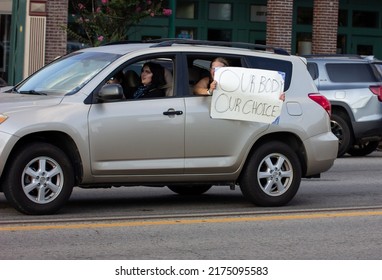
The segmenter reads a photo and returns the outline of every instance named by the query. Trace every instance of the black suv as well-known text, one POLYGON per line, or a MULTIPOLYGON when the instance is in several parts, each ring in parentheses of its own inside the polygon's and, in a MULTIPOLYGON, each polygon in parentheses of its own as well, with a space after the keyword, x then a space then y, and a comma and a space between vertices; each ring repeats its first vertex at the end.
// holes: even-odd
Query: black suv
POLYGON ((347 153, 353 156, 364 156, 372 152, 377 148, 382 136, 382 61, 377 60, 371 56, 352 56, 346 55, 322 56, 319 55, 315 56, 307 56, 308 65, 308 69, 319 91, 329 99, 332 105, 332 114, 331 119, 332 131, 339 139, 339 144, 338 157, 342 156, 347 153))

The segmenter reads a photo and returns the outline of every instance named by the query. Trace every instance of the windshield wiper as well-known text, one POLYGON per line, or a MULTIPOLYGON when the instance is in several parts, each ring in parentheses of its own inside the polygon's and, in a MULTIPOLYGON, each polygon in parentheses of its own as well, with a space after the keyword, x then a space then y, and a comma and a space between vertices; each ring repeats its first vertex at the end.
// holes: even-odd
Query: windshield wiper
POLYGON ((37 95, 47 95, 47 94, 43 92, 39 92, 34 90, 31 90, 27 91, 19 91, 20 94, 24 94, 37 95))

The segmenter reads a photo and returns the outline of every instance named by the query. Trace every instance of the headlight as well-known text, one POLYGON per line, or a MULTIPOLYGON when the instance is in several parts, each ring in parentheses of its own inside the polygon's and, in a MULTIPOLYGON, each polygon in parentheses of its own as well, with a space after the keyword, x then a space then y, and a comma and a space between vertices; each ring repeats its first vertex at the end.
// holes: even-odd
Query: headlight
POLYGON ((5 114, 0 114, 0 124, 4 122, 8 117, 9 116, 3 115, 5 114))

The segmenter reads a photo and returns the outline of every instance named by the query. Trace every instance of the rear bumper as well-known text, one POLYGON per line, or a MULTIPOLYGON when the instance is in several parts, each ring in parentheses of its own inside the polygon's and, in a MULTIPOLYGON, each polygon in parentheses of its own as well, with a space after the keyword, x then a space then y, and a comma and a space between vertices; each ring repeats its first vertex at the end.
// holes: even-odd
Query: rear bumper
POLYGON ((353 128, 354 136, 356 140, 363 139, 376 140, 380 140, 382 137, 382 120, 376 120, 378 121, 357 122, 352 123, 353 128))
POLYGON ((307 161, 307 170, 305 175, 306 177, 316 175, 326 171, 330 169, 334 163, 335 159, 337 158, 338 148, 338 140, 336 136, 330 132, 325 133, 317 135, 308 139, 304 141, 304 146, 306 147, 307 155, 306 153, 307 161))

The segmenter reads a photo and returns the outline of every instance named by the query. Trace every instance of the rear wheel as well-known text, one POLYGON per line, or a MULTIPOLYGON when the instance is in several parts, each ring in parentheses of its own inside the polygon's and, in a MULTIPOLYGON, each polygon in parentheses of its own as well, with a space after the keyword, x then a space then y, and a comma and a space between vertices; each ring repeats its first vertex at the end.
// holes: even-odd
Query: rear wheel
POLYGON ((351 147, 352 143, 352 139, 350 129, 348 123, 342 115, 338 114, 332 114, 331 119, 331 129, 333 134, 338 138, 339 142, 338 152, 337 156, 342 157, 348 150, 351 147))
POLYGON ((19 211, 26 214, 51 214, 56 212, 66 203, 70 196, 74 185, 74 175, 70 161, 64 152, 55 146, 47 143, 34 143, 25 148, 18 150, 10 163, 3 186, 4 193, 8 201, 19 211))
POLYGON ((261 146, 252 154, 245 168, 240 184, 241 191, 245 197, 258 206, 281 206, 287 204, 295 195, 299 188, 301 180, 301 165, 295 152, 288 146, 282 142, 272 141, 261 146))
POLYGON ((175 185, 171 186, 168 186, 169 189, 174 192, 181 195, 200 195, 208 191, 212 186, 213 185, 195 185, 191 186, 183 185, 185 186, 179 185, 175 185))
POLYGON ((377 149, 379 145, 380 142, 378 141, 369 141, 360 144, 354 145, 346 152, 352 156, 365 156, 371 153, 377 149))

